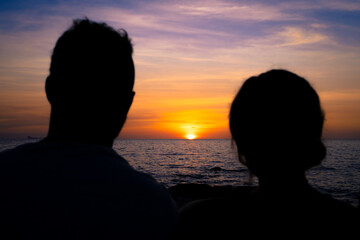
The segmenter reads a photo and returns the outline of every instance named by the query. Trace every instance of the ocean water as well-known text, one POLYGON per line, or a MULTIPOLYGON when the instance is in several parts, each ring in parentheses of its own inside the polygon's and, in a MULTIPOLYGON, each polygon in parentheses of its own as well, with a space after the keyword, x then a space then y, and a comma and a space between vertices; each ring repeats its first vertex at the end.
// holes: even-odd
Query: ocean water
MULTIPOLYGON (((116 140, 114 144, 114 150, 124 157, 137 170, 148 173, 153 176, 156 180, 168 187, 183 183, 199 183, 220 186, 232 186, 255 185, 258 183, 255 177, 250 184, 248 169, 238 162, 236 152, 231 143, 231 140, 116 140)), ((358 206, 360 186, 360 140, 326 140, 325 144, 328 150, 328 154, 321 165, 308 170, 306 174, 310 184, 320 191, 331 195, 335 198, 349 203, 355 206, 358 206)), ((33 142, 37 140, 0 140, 0 151, 11 148, 24 143, 33 142)))

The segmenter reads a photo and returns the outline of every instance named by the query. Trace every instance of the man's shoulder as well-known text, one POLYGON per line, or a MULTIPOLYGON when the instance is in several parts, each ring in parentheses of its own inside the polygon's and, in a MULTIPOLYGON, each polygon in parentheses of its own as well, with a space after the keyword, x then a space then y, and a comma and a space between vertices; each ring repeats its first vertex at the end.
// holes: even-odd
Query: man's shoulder
POLYGON ((39 142, 26 144, 4 151, 0 153, 0 161, 1 171, 5 173, 3 177, 22 174, 26 175, 30 174, 29 169, 36 175, 46 173, 46 177, 55 177, 60 181, 68 181, 73 182, 77 181, 86 182, 100 182, 109 184, 115 188, 121 189, 124 191, 131 191, 137 194, 142 195, 152 192, 152 196, 156 195, 160 196, 167 193, 162 185, 157 182, 153 177, 146 173, 141 172, 135 169, 121 156, 111 148, 98 145, 65 143, 43 143, 39 142))
MULTIPOLYGON (((29 206, 34 207, 29 203, 36 202, 36 211, 46 214, 47 210, 42 206, 61 206, 65 212, 75 212, 82 211, 88 213, 90 208, 93 216, 83 220, 81 216, 77 216, 85 222, 91 220, 103 226, 122 225, 126 226, 129 232, 135 231, 138 227, 143 228, 145 232, 158 234, 159 227, 167 229, 174 228, 177 222, 177 209, 167 189, 148 174, 136 170, 121 156, 117 152, 110 148, 98 146, 80 146, 55 144, 51 145, 37 143, 30 145, 25 145, 0 153, 0 181, 1 195, 0 200, 10 204, 15 204, 20 199, 27 199, 28 204, 24 204, 25 208, 29 206)), ((58 211, 55 207, 51 209, 58 211)))
POLYGON ((30 151, 30 153, 37 148, 38 148, 38 143, 29 143, 21 145, 20 145, 13 148, 7 149, 1 152, 0 153, 0 164, 5 163, 9 161, 14 161, 22 159, 31 157, 31 154, 30 156, 28 155, 30 151))

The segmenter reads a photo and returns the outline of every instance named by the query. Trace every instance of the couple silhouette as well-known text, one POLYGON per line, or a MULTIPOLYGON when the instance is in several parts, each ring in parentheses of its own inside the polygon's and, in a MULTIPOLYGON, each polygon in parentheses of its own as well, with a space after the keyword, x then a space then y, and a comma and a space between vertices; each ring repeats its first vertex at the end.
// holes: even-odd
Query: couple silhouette
POLYGON ((0 201, 1 239, 187 239, 214 236, 225 231, 231 236, 239 235, 239 231, 250 232, 262 229, 276 235, 288 231, 314 231, 320 227, 326 227, 319 232, 330 232, 335 224, 343 231, 351 230, 356 208, 332 198, 313 189, 306 181, 305 171, 313 166, 320 164, 327 151, 321 140, 324 116, 317 93, 305 79, 285 70, 272 70, 247 80, 243 85, 232 103, 229 116, 231 134, 237 148, 239 159, 259 180, 259 186, 255 191, 242 198, 221 198, 205 199, 189 203, 179 211, 167 190, 149 175, 136 171, 112 149, 113 142, 122 128, 135 95, 134 90, 135 68, 132 58, 133 46, 125 30, 116 31, 105 23, 99 23, 85 19, 78 19, 57 41, 51 58, 50 73, 46 80, 46 94, 51 107, 50 123, 47 137, 38 143, 27 144, 0 153, 0 201))

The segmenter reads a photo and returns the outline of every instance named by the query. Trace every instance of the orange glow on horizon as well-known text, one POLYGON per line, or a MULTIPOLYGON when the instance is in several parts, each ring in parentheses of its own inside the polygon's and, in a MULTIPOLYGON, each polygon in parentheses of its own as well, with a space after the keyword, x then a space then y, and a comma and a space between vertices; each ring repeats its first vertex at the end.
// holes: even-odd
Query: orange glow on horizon
POLYGON ((219 131, 219 129, 227 128, 227 116, 226 111, 219 110, 201 109, 195 109, 191 110, 179 111, 171 112, 167 112, 163 113, 161 118, 159 122, 154 126, 161 131, 171 132, 179 138, 184 138, 184 135, 187 139, 194 138, 211 138, 210 133, 215 131, 219 131))
POLYGON ((198 137, 196 135, 192 134, 188 134, 184 137, 186 137, 186 139, 191 140, 195 139, 198 137))

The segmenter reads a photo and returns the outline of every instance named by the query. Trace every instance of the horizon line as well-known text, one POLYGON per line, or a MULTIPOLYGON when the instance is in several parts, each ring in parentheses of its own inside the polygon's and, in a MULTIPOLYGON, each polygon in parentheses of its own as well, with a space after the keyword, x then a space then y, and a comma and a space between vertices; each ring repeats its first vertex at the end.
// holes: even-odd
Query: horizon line
MULTIPOLYGON (((194 139, 178 138, 115 138, 114 141, 121 140, 185 140, 189 141, 204 140, 232 140, 232 138, 198 138, 194 139)), ((40 140, 46 138, 44 137, 38 137, 28 136, 26 137, 0 137, 0 140, 40 140)), ((355 137, 355 138, 338 137, 340 138, 333 137, 330 137, 328 138, 323 138, 322 140, 326 141, 327 140, 360 140, 360 138, 355 137)))

